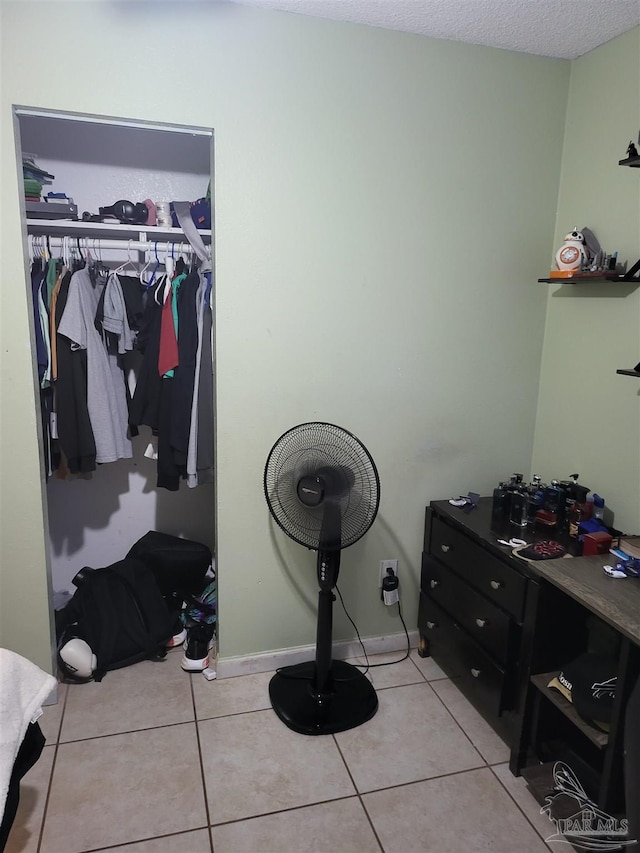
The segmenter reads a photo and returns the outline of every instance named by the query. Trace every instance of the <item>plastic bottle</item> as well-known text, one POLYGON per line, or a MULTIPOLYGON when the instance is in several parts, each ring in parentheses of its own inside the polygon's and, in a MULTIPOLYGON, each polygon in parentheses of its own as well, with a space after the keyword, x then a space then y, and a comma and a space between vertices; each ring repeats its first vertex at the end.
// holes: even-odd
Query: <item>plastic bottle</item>
POLYGON ((585 520, 587 509, 586 499, 588 491, 587 487, 580 486, 576 484, 575 489, 575 500, 571 508, 568 520, 568 528, 569 536, 573 538, 578 538, 579 534, 579 526, 582 521, 585 520))
POLYGON ((605 503, 604 499, 600 496, 594 493, 593 498, 593 517, 603 522, 604 516, 605 507, 605 503))
POLYGON ((504 482, 500 482, 499 486, 493 490, 492 515, 492 521, 495 523, 499 523, 504 520, 507 513, 506 505, 507 491, 504 482))
POLYGON ((541 482, 541 477, 534 474, 528 488, 529 497, 528 516, 528 521, 532 525, 535 521, 537 511, 543 506, 544 500, 544 487, 541 482))

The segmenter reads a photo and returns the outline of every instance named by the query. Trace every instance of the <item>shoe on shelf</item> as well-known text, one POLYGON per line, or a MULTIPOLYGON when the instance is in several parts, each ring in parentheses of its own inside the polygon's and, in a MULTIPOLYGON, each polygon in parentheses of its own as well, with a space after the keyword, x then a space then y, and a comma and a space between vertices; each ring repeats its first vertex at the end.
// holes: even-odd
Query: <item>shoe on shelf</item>
POLYGON ((181 663, 182 669, 188 672, 201 672, 209 666, 209 658, 210 642, 213 636, 213 626, 203 624, 199 624, 187 629, 187 638, 184 646, 185 650, 181 663))

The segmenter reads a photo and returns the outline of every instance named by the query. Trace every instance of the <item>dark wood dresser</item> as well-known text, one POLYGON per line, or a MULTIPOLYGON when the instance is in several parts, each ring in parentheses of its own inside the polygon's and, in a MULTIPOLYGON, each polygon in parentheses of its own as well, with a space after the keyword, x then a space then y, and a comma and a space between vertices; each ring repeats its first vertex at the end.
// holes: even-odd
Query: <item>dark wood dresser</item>
POLYGON ((514 536, 530 542, 552 537, 571 551, 575 542, 560 534, 527 527, 522 530, 506 522, 492 523, 491 498, 481 498, 476 508, 467 513, 445 501, 433 501, 426 511, 418 622, 421 656, 432 656, 511 748, 510 768, 515 775, 525 775, 535 796, 548 789, 549 774, 557 760, 569 761, 594 801, 612 814, 624 810, 623 769, 625 705, 640 674, 640 579, 615 580, 604 575, 602 564, 615 562, 609 555, 543 561, 530 563, 514 555, 511 548, 497 542, 514 536), (606 735, 579 717, 571 704, 547 685, 566 663, 604 643, 617 663, 617 689, 610 731, 606 735))
POLYGON ((492 531, 491 526, 491 499, 482 498, 477 508, 468 514, 444 501, 435 501, 427 508, 421 574, 421 589, 418 624, 420 636, 420 654, 432 657, 508 742, 512 742, 513 716, 517 706, 518 664, 520 657, 529 579, 528 564, 512 555, 511 548, 498 544, 498 538, 524 535, 509 523, 492 531))

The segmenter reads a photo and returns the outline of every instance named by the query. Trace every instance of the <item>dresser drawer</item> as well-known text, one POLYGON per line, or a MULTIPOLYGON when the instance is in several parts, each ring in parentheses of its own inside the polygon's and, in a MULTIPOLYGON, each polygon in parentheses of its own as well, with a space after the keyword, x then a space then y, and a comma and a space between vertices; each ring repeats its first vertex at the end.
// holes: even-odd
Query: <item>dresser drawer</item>
POLYGON ((436 515, 432 519, 429 553, 441 562, 494 602, 507 611, 521 624, 523 618, 526 588, 526 579, 514 569, 494 556, 456 529, 446 524, 436 515))
POLYGON ((498 717, 502 710, 505 679, 505 671, 500 667, 468 636, 460 625, 452 620, 445 612, 422 592, 420 600, 419 618, 418 622, 420 634, 427 642, 428 652, 475 706, 494 718, 498 717))
POLYGON ((501 663, 506 663, 508 658, 508 644, 510 633, 510 616, 486 597, 478 592, 454 573, 428 556, 423 554, 422 588, 426 595, 433 600, 446 611, 486 650, 501 663))

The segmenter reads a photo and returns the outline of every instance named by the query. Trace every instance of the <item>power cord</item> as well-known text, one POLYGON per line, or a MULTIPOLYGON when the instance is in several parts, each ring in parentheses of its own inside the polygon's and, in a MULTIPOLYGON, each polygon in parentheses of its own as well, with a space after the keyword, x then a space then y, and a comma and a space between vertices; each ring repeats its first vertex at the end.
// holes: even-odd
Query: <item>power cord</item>
MULTIPOLYGON (((346 616, 355 630, 359 642, 366 662, 366 664, 353 664, 355 668, 362 669, 364 675, 371 668, 393 665, 400 663, 409 658, 410 654, 410 640, 407 628, 402 615, 400 600, 397 601, 398 611, 405 633, 407 640, 407 649, 403 657, 397 660, 374 664, 370 663, 367 653, 357 627, 346 607, 341 593, 336 583, 335 588, 346 616)), ((284 677, 296 680, 303 680, 312 681, 314 677, 307 675, 298 675, 295 670, 304 668, 305 664, 300 664, 295 667, 278 668, 276 672, 284 677)), ((353 680, 354 679, 335 679, 338 681, 353 680)))
POLYGON ((336 590, 345 613, 352 625, 356 633, 359 642, 362 648, 364 657, 367 665, 354 664, 355 668, 363 669, 363 675, 371 668, 393 665, 400 663, 409 658, 410 654, 410 640, 407 628, 402 615, 400 600, 397 601, 398 611, 405 633, 407 640, 407 649, 403 657, 397 660, 374 664, 370 664, 364 645, 355 623, 346 609, 343 598, 337 585, 336 590))

